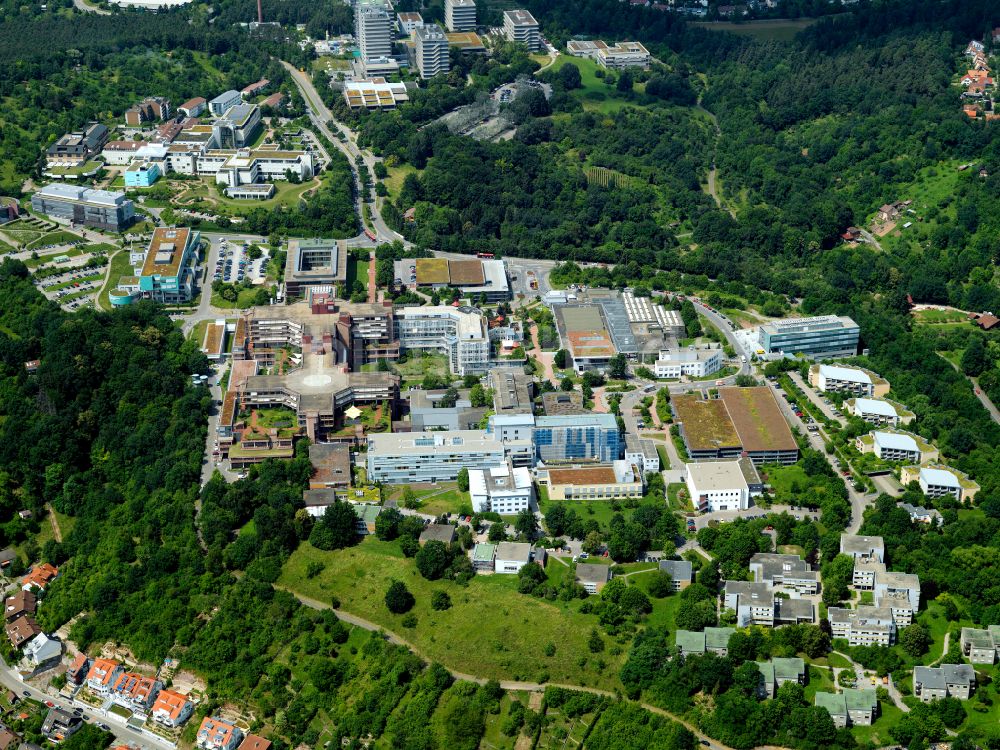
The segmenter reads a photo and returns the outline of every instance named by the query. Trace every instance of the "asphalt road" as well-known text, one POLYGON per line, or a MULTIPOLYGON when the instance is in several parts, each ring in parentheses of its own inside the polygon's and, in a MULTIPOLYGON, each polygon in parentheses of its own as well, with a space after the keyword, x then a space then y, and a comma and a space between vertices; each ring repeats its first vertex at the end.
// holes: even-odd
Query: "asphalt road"
POLYGON ((0 658, 0 684, 14 692, 20 699, 27 690, 29 697, 41 702, 50 701, 56 705, 72 709, 80 707, 84 716, 88 717, 91 723, 105 723, 120 742, 140 746, 153 746, 165 748, 175 748, 173 744, 147 734, 133 730, 121 724, 119 718, 105 713, 86 704, 66 700, 60 696, 47 694, 23 682, 16 671, 0 658))

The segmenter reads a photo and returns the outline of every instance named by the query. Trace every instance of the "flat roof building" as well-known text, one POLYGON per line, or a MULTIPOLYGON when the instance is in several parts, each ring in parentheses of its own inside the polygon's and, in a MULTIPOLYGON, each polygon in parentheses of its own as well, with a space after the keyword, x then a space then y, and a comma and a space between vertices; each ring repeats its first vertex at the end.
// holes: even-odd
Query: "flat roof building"
POLYGON ((685 478, 687 489, 695 508, 702 512, 737 511, 748 509, 750 498, 749 486, 738 460, 698 463, 689 463, 685 465, 685 478))
MULTIPOLYGON (((189 228, 157 227, 154 232, 145 254, 141 256, 141 264, 135 268, 139 288, 128 300, 147 299, 166 304, 174 304, 188 302, 193 298, 195 290, 195 269, 200 241, 199 232, 189 228)), ((114 300, 117 305, 125 304, 124 297, 118 297, 114 300)))
POLYGON ((100 190, 66 184, 55 183, 43 187, 34 193, 31 198, 32 212, 43 214, 55 221, 66 224, 90 227, 119 233, 133 223, 135 213, 133 200, 127 198, 124 193, 100 190))
POLYGON ((412 35, 415 41, 414 52, 416 65, 422 79, 428 79, 440 74, 447 74, 450 69, 450 64, 448 40, 443 31, 437 24, 426 24, 415 29, 412 35))
POLYGON ((214 115, 218 117, 223 115, 231 108, 242 103, 242 97, 239 91, 233 90, 228 90, 212 99, 208 104, 209 111, 214 115))
POLYGON ((634 464, 643 475, 660 472, 660 460, 656 445, 652 440, 638 438, 634 433, 625 433, 625 461, 634 464))
POLYGON ((643 493, 643 481, 632 466, 623 461, 615 461, 609 465, 557 468, 551 468, 539 474, 540 481, 545 475, 548 486, 550 500, 608 500, 618 498, 641 498, 643 493))
POLYGON ((403 307, 395 311, 394 321, 396 336, 402 348, 436 351, 447 355, 451 372, 460 375, 482 373, 488 369, 491 348, 485 319, 480 311, 470 307, 431 306, 427 307, 403 307))
POLYGON ((489 386, 493 392, 493 407, 496 414, 533 413, 533 403, 531 395, 534 385, 532 379, 521 372, 508 369, 491 369, 488 374, 489 386))
POLYGON ((535 549, 529 543, 503 542, 497 544, 494 565, 494 572, 498 574, 516 574, 526 565, 534 561, 544 566, 545 560, 545 553, 543 549, 535 549))
POLYGON ((977 629, 964 626, 961 631, 961 641, 962 653, 973 664, 984 664, 991 665, 996 662, 997 654, 1000 649, 1000 625, 993 624, 984 629, 977 629))
POLYGON ((393 28, 393 20, 387 7, 381 0, 370 0, 366 2, 359 1, 355 5, 355 37, 361 58, 366 64, 371 61, 383 58, 391 58, 392 52, 393 28))
POLYGON ((522 9, 504 11, 504 22, 503 27, 505 35, 509 41, 526 45, 529 51, 537 51, 540 46, 540 36, 538 23, 529 11, 522 9))
POLYGON ((767 354, 783 353, 788 354, 800 353, 813 358, 845 357, 854 356, 857 352, 860 330, 859 326, 850 318, 845 316, 823 316, 819 317, 777 320, 760 326, 758 330, 758 342, 761 349, 767 354))
POLYGON ((423 25, 424 22, 421 14, 417 12, 399 12, 396 17, 397 21, 397 27, 401 34, 411 35, 415 29, 423 25))
POLYGON ((409 100, 406 85, 401 82, 387 82, 383 77, 375 77, 356 81, 348 81, 344 83, 343 94, 346 103, 353 109, 366 109, 370 110, 381 109, 385 110, 393 109, 409 100))
POLYGON ((462 430, 458 431, 415 433, 382 433, 368 436, 367 468, 369 480, 393 484, 404 484, 422 482, 454 481, 461 469, 487 469, 505 463, 504 445, 497 437, 478 430, 462 430))
POLYGON ((445 25, 448 30, 454 32, 474 31, 477 23, 476 12, 476 6, 474 0, 445 0, 445 25))
POLYGON ((883 538, 879 536, 862 536, 842 533, 840 539, 840 554, 845 554, 853 557, 856 562, 874 562, 885 563, 885 548, 883 538))
POLYGON ((671 405, 691 461, 721 458, 736 458, 746 453, 755 464, 778 463, 788 465, 798 460, 798 446, 771 390, 762 386, 749 388, 719 388, 719 399, 703 399, 695 395, 682 394, 671 397, 671 405))
POLYGON ((724 353, 721 347, 699 349, 691 347, 686 349, 668 349, 660 350, 658 357, 654 364, 654 372, 657 378, 703 377, 712 374, 722 369, 724 353))
POLYGON ((470 497, 474 513, 492 512, 504 515, 512 515, 532 508, 534 496, 532 479, 528 467, 513 467, 508 461, 486 469, 472 469, 468 472, 470 497))
POLYGON ((346 283, 348 250, 343 240, 327 239, 290 239, 288 243, 287 257, 284 275, 287 299, 292 299, 302 296, 308 288, 329 286, 346 283))

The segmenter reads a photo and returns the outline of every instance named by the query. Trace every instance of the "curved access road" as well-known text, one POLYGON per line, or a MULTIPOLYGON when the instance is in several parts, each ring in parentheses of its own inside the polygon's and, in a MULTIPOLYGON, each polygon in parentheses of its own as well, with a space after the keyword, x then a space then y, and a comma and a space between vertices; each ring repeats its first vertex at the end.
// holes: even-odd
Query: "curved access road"
POLYGON ((357 146, 357 134, 345 125, 336 121, 314 86, 308 74, 282 60, 281 63, 291 75, 303 98, 310 118, 316 128, 347 157, 355 177, 356 185, 356 209, 360 220, 364 215, 363 205, 368 207, 369 220, 377 238, 384 241, 398 240, 410 245, 402 236, 387 226, 382 218, 377 200, 363 194, 357 161, 359 157, 369 173, 369 181, 373 186, 376 181, 374 166, 378 160, 370 152, 362 150, 357 146), (336 129, 336 133, 331 129, 330 124, 336 129))
MULTIPOLYGON (((381 633, 391 643, 405 647, 426 661, 432 661, 418 650, 413 644, 394 633, 377 624, 340 609, 335 609, 329 604, 302 595, 286 587, 274 584, 275 588, 291 594, 303 605, 318 610, 333 610, 339 619, 349 624, 369 631, 381 633)), ((621 697, 614 692, 596 688, 571 684, 551 683, 539 683, 519 681, 499 681, 500 687, 505 690, 530 692, 543 690, 548 686, 580 691, 615 698, 621 697)), ((651 712, 668 718, 684 726, 699 738, 703 746, 713 750, 735 750, 710 738, 689 722, 684 719, 661 708, 645 703, 637 702, 641 706, 651 712)), ((449 673, 456 679, 482 684, 488 679, 448 669, 449 673)), ((783 750, 785 749, 769 747, 763 750, 783 750)))
POLYGON ((88 13, 93 13, 99 15, 111 15, 110 11, 91 5, 84 0, 74 0, 74 7, 78 10, 88 13))

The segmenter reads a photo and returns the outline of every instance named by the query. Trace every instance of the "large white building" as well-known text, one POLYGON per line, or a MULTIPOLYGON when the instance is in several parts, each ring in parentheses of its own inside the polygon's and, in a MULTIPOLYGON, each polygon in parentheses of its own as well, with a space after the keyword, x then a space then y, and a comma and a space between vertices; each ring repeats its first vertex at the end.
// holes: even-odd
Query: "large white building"
POLYGON ((428 307, 405 307, 396 311, 394 318, 396 336, 402 348, 436 351, 448 355, 451 372, 460 375, 485 372, 488 368, 490 353, 490 342, 485 320, 479 311, 469 307, 432 306, 428 307))
POLYGON ((364 2, 358 2, 355 7, 355 37, 362 60, 366 63, 374 59, 391 57, 393 36, 393 18, 386 6, 378 0, 364 2))
POLYGON ((450 31, 455 32, 474 31, 477 25, 476 8, 474 0, 445 0, 445 26, 450 31))
POLYGON ((848 413, 870 423, 895 427, 908 424, 913 421, 915 415, 896 403, 885 399, 874 399, 861 397, 846 400, 844 405, 848 413))
POLYGON ((874 453, 876 457, 886 461, 899 461, 920 464, 936 460, 939 455, 938 451, 921 437, 912 433, 897 430, 887 431, 873 431, 865 435, 858 436, 855 442, 856 448, 862 453, 874 453))
POLYGON ((233 90, 228 90, 208 102, 208 107, 211 113, 217 117, 221 116, 229 109, 242 103, 242 97, 239 91, 233 90))
POLYGON ((751 495, 749 482, 745 473, 748 467, 752 470, 752 462, 739 460, 690 463, 685 465, 686 485, 695 508, 703 512, 742 510, 748 509, 751 495))
POLYGON ((828 619, 830 623, 833 637, 846 639, 850 646, 862 646, 877 645, 889 647, 896 641, 896 624, 889 608, 862 605, 855 609, 832 607, 828 608, 828 619))
POLYGON ((478 430, 459 430, 453 431, 407 433, 381 433, 367 435, 367 472, 369 481, 393 484, 406 484, 420 482, 454 481, 461 469, 488 469, 505 463, 504 445, 497 437, 478 430))
POLYGON ((414 30, 413 35, 415 42, 415 61, 422 78, 427 79, 439 74, 446 74, 450 68, 448 39, 438 24, 427 24, 414 30))
POLYGON ((492 512, 507 515, 515 514, 532 507, 533 487, 529 469, 525 467, 512 467, 509 462, 485 469, 473 469, 469 471, 469 491, 474 512, 492 512))
POLYGON ((904 486, 916 480, 925 496, 934 499, 950 495, 960 502, 970 501, 974 499, 980 488, 976 482, 968 478, 966 474, 951 467, 941 464, 933 464, 924 466, 906 466, 901 469, 900 481, 904 486))
POLYGON ((660 350, 658 358, 654 364, 654 372, 657 378, 703 377, 712 374, 720 370, 722 366, 724 353, 721 348, 696 349, 692 347, 687 349, 670 349, 660 350))
POLYGON ((540 46, 540 38, 539 25, 530 12, 522 9, 504 11, 504 32, 508 40, 517 43, 525 44, 530 51, 537 51, 540 46))

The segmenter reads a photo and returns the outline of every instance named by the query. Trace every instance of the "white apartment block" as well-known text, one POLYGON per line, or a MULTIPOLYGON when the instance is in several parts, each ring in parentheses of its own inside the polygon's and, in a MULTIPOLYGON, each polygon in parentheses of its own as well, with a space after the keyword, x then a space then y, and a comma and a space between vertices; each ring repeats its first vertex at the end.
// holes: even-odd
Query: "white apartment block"
POLYGON ((540 46, 540 38, 539 25, 530 12, 523 9, 504 11, 504 33, 509 41, 526 45, 529 51, 537 51, 540 46))
POLYGON ((860 397, 875 398, 886 396, 890 389, 889 382, 867 369, 852 366, 817 364, 811 367, 809 373, 809 384, 821 392, 839 392, 850 393, 860 397))
POLYGON ((413 34, 415 42, 415 60, 422 79, 428 79, 440 74, 446 74, 450 69, 449 49, 448 40, 441 28, 435 24, 429 24, 415 29, 413 34))
POLYGON ((879 572, 885 572, 886 568, 883 564, 874 560, 862 560, 856 559, 854 566, 852 577, 852 585, 855 589, 868 591, 874 590, 876 577, 879 572))
POLYGON ((654 372, 657 378, 703 377, 712 374, 720 370, 723 364, 723 352, 722 348, 702 349, 692 348, 686 349, 670 349, 660 350, 658 357, 654 364, 654 372))
POLYGON ((450 31, 455 32, 474 31, 477 25, 476 6, 474 0, 445 0, 445 26, 450 31))
POLYGON ((609 45, 601 40, 569 40, 567 44, 567 53, 573 56, 591 58, 604 67, 615 69, 622 69, 632 67, 648 67, 651 58, 649 53, 641 43, 629 41, 621 42, 614 45, 609 45))
POLYGON ((451 372, 460 375, 485 372, 488 368, 490 353, 490 342, 485 320, 479 311, 468 307, 432 306, 428 307, 405 307, 397 310, 394 317, 396 335, 402 348, 436 351, 448 356, 451 372))
POLYGON ((913 622, 915 611, 909 598, 908 592, 894 592, 876 600, 876 606, 880 608, 886 608, 890 610, 895 626, 899 629, 909 626, 913 622))
POLYGON ((819 573, 811 569, 810 565, 797 555, 772 553, 756 553, 750 559, 749 568, 754 577, 755 582, 762 583, 768 583, 775 587, 780 587, 792 590, 802 594, 816 594, 819 590, 819 573))
POLYGON ((968 664, 944 664, 938 667, 916 666, 913 671, 913 694, 925 703, 947 697, 952 697, 962 700, 966 700, 970 697, 976 686, 976 676, 973 667, 968 664))
POLYGON ((864 646, 873 645, 890 646, 896 641, 897 627, 890 609, 863 605, 855 609, 832 607, 828 608, 828 617, 833 637, 846 639, 851 646, 864 646))
POLYGON ((877 600, 895 595, 905 596, 914 612, 918 611, 921 597, 919 575, 907 573, 888 571, 884 572, 877 572, 875 578, 874 595, 877 600))
POLYGON ((840 537, 840 554, 845 554, 853 557, 855 561, 868 562, 874 561, 884 563, 885 555, 885 549, 882 537, 874 536, 859 536, 844 533, 840 537))
POLYGON ((393 19, 387 7, 380 2, 359 2, 355 8, 355 38, 363 61, 367 62, 371 59, 391 57, 393 37, 393 19))
POLYGON ((878 425, 884 425, 895 427, 908 424, 914 420, 914 414, 903 409, 898 405, 888 400, 859 397, 846 400, 845 404, 846 412, 867 422, 878 425))
POLYGON ((964 627, 961 632, 961 643, 963 655, 974 664, 984 664, 991 665, 996 662, 998 650, 1000 650, 1000 625, 991 625, 986 629, 979 629, 964 627))
MULTIPOLYGON (((950 495, 960 502, 972 501, 980 489, 979 485, 968 477, 965 473, 943 464, 934 464, 925 466, 910 466, 902 467, 900 474, 900 481, 904 486, 915 480, 925 496, 934 499, 950 495)), ((930 519, 924 522, 930 523, 930 519)))

